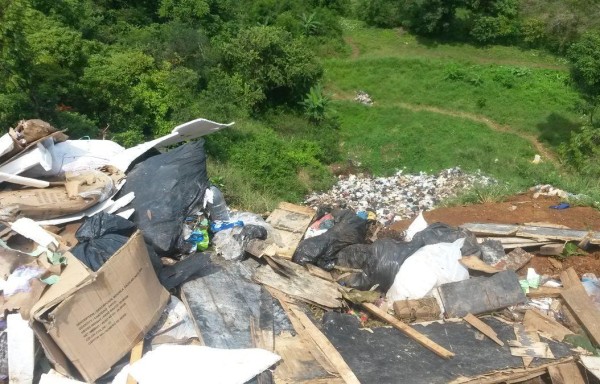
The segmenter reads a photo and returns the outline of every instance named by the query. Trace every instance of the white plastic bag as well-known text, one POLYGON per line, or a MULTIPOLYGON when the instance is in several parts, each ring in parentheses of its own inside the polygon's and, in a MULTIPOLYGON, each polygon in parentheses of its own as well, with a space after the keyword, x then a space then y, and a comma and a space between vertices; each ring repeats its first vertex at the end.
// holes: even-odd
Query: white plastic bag
POLYGON ((452 243, 439 243, 425 246, 421 248, 408 258, 402 265, 395 278, 394 282, 387 293, 387 300, 390 302, 407 299, 419 299, 427 296, 431 294, 433 289, 443 284, 453 282, 469 279, 468 269, 458 262, 462 256, 461 251, 465 239, 461 238, 452 243))
POLYGON ((405 234, 404 241, 408 242, 412 240, 414 235, 419 232, 427 228, 428 224, 425 220, 423 216, 423 212, 421 211, 420 210, 419 214, 413 221, 409 226, 405 232, 405 234))

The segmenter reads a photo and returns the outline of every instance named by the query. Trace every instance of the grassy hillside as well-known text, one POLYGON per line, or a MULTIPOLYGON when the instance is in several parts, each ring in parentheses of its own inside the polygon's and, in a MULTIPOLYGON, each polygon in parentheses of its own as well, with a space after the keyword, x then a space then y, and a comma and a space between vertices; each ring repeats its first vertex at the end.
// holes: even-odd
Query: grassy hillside
POLYGON ((346 21, 344 35, 348 47, 346 56, 324 58, 326 85, 341 123, 342 148, 346 156, 362 162, 365 168, 377 174, 385 175, 404 167, 411 171, 435 171, 445 167, 459 165, 468 170, 480 170, 510 183, 512 190, 540 183, 553 183, 577 192, 593 193, 598 183, 594 180, 582 180, 576 176, 564 173, 554 152, 581 122, 575 106, 580 100, 579 96, 570 86, 568 73, 563 60, 539 51, 497 46, 480 48, 464 44, 438 44, 417 38, 397 30, 366 28, 355 22, 346 21), (359 89, 369 93, 375 103, 370 108, 352 100, 359 89), (543 155, 544 163, 535 166, 531 161, 536 153, 543 155))

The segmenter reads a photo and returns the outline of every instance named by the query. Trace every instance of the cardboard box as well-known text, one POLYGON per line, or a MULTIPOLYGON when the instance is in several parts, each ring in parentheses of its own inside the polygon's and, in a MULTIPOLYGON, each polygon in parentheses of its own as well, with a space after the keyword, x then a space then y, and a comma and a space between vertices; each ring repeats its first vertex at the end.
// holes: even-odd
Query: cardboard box
POLYGON ((142 234, 138 230, 129 241, 108 260, 97 273, 91 272, 72 255, 67 254, 69 263, 61 275, 60 281, 48 289, 32 309, 30 323, 48 356, 57 371, 64 374, 83 377, 87 382, 93 382, 105 373, 124 356, 129 353, 132 348, 157 321, 169 299, 169 293, 161 286, 151 265, 142 234))

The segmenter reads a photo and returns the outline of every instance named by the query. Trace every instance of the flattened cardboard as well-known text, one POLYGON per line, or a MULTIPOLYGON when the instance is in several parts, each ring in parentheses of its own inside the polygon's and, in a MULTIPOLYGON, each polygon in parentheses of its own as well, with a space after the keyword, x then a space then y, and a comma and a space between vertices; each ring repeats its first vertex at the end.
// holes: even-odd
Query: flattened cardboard
MULTIPOLYGON (((92 382, 104 374, 132 348, 154 324, 160 316, 169 299, 169 293, 160 285, 150 262, 141 232, 137 231, 126 244, 113 255, 95 275, 85 269, 85 276, 78 278, 72 274, 77 267, 63 280, 50 288, 34 308, 33 312, 36 323, 33 327, 48 354, 51 361, 56 364, 59 372, 71 373, 68 365, 72 364, 85 380, 92 382)), ((75 258, 72 263, 79 263, 75 258)))

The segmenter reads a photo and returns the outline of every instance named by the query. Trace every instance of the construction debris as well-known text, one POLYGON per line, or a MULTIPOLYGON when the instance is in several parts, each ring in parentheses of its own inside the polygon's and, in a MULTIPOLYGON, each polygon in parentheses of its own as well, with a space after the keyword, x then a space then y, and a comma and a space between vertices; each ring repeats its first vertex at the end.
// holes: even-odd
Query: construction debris
MULTIPOLYGON (((274 383, 516 383, 546 375, 555 383, 584 383, 577 362, 598 376, 598 358, 584 355, 600 346, 600 283, 594 274, 578 275, 572 268, 558 274, 569 263, 564 259, 600 246, 599 228, 574 229, 551 223, 462 223, 460 227, 426 221, 421 211, 468 187, 494 184, 493 179, 452 168, 434 176, 397 174, 390 178, 342 176, 333 191, 308 197, 309 207, 283 202, 267 217, 230 209, 221 191, 209 181, 202 136, 229 126, 200 119, 175 127, 170 134, 128 149, 107 140, 68 140, 64 133, 40 120, 22 121, 0 140, 0 383, 54 383, 101 382, 150 384, 167 382, 274 383), (418 214, 410 227, 385 238, 389 223, 418 214), (556 270, 551 276, 535 269, 540 254, 556 270), (192 139, 200 139, 168 150, 164 148, 192 139)), ((534 192, 539 196, 569 194, 541 185, 534 192)), ((358 102, 372 103, 368 95, 360 93, 358 102)))

